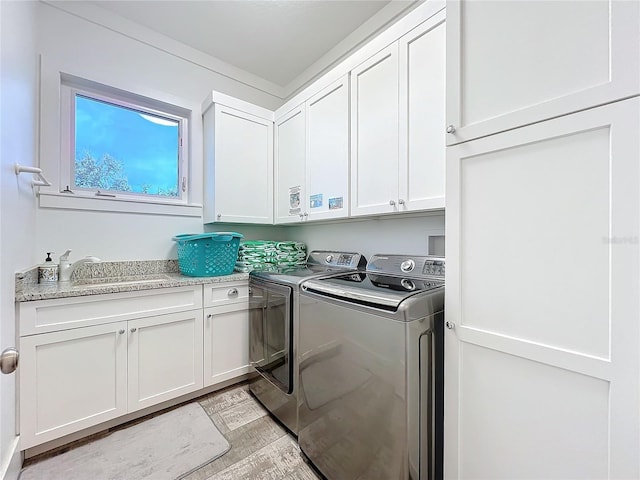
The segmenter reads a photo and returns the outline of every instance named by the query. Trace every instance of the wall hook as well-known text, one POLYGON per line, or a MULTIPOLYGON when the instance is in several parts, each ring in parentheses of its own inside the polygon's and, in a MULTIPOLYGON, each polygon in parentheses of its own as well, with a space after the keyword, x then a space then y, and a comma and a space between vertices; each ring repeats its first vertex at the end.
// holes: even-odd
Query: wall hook
POLYGON ((24 166, 19 164, 15 164, 15 174, 18 175, 21 173, 30 173, 35 175, 39 178, 32 179, 32 187, 41 186, 51 186, 51 184, 44 176, 40 168, 28 166, 24 166))

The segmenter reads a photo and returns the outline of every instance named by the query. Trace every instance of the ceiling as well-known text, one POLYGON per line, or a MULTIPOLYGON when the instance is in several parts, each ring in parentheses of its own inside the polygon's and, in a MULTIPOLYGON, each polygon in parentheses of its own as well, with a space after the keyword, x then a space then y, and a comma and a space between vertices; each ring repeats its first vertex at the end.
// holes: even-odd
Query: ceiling
POLYGON ((398 12, 398 7, 407 9, 415 0, 284 0, 124 0, 120 1, 96 0, 88 2, 155 31, 280 86, 287 86, 364 23, 377 14, 377 21, 380 25, 392 19, 398 12), (388 10, 389 18, 382 18, 388 10), (391 3, 393 8, 385 8, 391 3))

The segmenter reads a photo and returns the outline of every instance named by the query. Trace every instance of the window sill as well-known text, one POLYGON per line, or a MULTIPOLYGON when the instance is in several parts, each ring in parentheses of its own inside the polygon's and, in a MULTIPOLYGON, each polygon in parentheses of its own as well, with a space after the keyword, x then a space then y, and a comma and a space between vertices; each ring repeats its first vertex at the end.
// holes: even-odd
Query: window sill
POLYGON ((41 192, 39 195, 39 204, 40 208, 84 210, 123 213, 132 213, 156 215, 198 217, 202 217, 202 205, 196 204, 183 204, 137 201, 108 198, 97 198, 78 195, 55 193, 49 193, 41 192))

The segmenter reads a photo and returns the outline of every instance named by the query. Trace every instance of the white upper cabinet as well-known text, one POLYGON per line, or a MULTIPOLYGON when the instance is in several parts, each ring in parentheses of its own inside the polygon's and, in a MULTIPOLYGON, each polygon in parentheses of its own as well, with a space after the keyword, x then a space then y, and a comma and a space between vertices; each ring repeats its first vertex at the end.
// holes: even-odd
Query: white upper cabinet
POLYGON ((213 96, 213 106, 205 101, 203 120, 205 143, 204 222, 232 222, 266 224, 273 224, 273 112, 215 92, 213 96))
POLYGON ((348 216, 349 208, 349 90, 346 76, 315 95, 306 102, 307 132, 307 173, 306 177, 307 191, 306 204, 304 208, 309 220, 335 218, 348 216))
POLYGON ((286 223, 343 217, 348 216, 349 195, 349 97, 347 76, 345 76, 314 95, 302 104, 276 120, 276 170, 276 223, 286 223))
POLYGON ((398 186, 399 134, 398 129, 399 99, 398 44, 397 42, 382 50, 351 71, 351 153, 352 157, 351 186, 351 215, 363 215, 395 212, 398 208, 398 186))
POLYGON ((303 210, 306 193, 305 189, 306 179, 306 140, 305 106, 301 105, 275 121, 275 223, 288 223, 302 221, 304 212, 303 210))
POLYGON ((556 1, 460 1, 447 1, 447 119, 442 128, 447 131, 447 144, 453 144, 522 126, 638 94, 640 90, 640 57, 637 52, 640 41, 640 3, 636 1, 598 0, 578 2, 556 1))
POLYGON ((399 195, 398 202, 403 201, 400 210, 417 210, 445 208, 445 133, 442 127, 445 115, 445 13, 441 12, 413 30, 399 40, 400 89, 399 144, 399 195))
POLYGON ((445 208, 445 134, 442 128, 445 117, 445 11, 440 11, 402 37, 396 42, 378 53, 354 69, 351 74, 351 99, 352 197, 351 215, 363 215, 412 211, 445 208))

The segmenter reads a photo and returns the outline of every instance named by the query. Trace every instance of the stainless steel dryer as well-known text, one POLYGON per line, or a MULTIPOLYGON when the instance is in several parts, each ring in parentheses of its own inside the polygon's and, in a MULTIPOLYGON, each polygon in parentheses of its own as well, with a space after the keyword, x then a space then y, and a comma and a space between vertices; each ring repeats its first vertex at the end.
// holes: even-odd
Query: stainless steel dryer
POLYGON ((250 311, 249 350, 251 364, 259 374, 251 380, 249 387, 255 397, 294 434, 298 434, 298 418, 297 391, 298 385, 297 341, 299 285, 305 280, 337 272, 354 272, 364 269, 367 261, 360 253, 327 251, 312 251, 308 256, 306 266, 294 268, 282 268, 275 272, 255 271, 250 272, 250 294, 249 305, 250 311))
POLYGON ((392 255, 373 255, 365 272, 353 272, 304 281, 301 285, 299 335, 299 425, 298 442, 303 452, 328 480, 365 479, 427 480, 442 477, 443 356, 444 286, 445 263, 443 257, 392 255))

